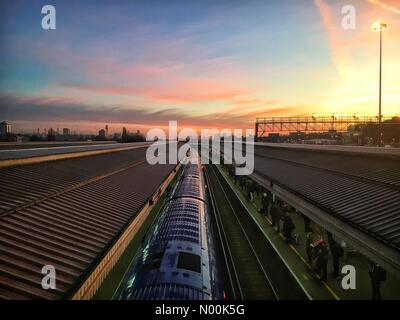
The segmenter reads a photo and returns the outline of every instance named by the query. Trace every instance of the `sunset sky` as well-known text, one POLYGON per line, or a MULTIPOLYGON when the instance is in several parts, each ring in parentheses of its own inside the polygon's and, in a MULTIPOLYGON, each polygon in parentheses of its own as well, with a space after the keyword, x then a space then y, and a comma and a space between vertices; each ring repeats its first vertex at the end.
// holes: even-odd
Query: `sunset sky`
POLYGON ((37 128, 68 127, 81 132, 95 132, 107 123, 112 131, 120 131, 123 124, 129 128, 145 130, 149 128, 166 126, 169 120, 178 120, 179 125, 194 128, 252 128, 256 116, 285 116, 317 113, 323 115, 354 113, 376 115, 378 99, 379 35, 371 29, 372 23, 380 18, 391 26, 384 34, 383 115, 400 114, 400 0, 319 0, 175 1, 171 0, 155 1, 60 1, 12 0, 0 2, 0 119, 12 122, 14 131, 32 131, 37 128), (41 27, 41 7, 46 4, 55 5, 57 12, 57 30, 44 31, 41 27), (341 7, 350 4, 356 8, 356 30, 344 30, 341 25, 342 16, 341 7))

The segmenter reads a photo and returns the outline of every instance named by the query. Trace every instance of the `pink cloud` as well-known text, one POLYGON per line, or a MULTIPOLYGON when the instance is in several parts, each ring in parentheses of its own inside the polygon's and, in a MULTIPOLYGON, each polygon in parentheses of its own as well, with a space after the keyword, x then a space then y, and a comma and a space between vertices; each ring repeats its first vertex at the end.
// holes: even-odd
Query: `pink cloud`
POLYGON ((323 0, 314 0, 314 2, 321 15, 323 24, 326 30, 328 40, 331 52, 332 59, 336 67, 339 71, 342 67, 347 65, 351 63, 351 56, 348 47, 348 42, 339 36, 344 32, 341 28, 340 20, 335 17, 332 8, 323 0))
POLYGON ((228 101, 249 93, 249 90, 240 88, 232 88, 218 82, 204 79, 186 79, 188 78, 176 80, 168 84, 168 86, 139 86, 95 85, 63 85, 68 88, 72 89, 97 93, 105 95, 126 96, 142 96, 151 100, 181 103, 188 103, 220 101, 228 101))
POLYGON ((94 77, 98 79, 107 80, 119 78, 153 77, 171 76, 172 75, 183 68, 183 65, 179 64, 161 65, 163 64, 147 64, 121 63, 112 59, 96 58, 86 62, 84 70, 89 76, 94 77))
POLYGON ((115 79, 119 77, 125 78, 130 77, 151 77, 166 76, 179 71, 183 66, 179 64, 172 64, 166 65, 151 63, 147 64, 139 63, 123 63, 111 58, 103 57, 91 57, 72 52, 61 46, 53 47, 51 51, 41 51, 35 56, 40 61, 53 64, 59 67, 69 69, 74 68, 86 75, 94 78, 98 80, 106 80, 115 79))

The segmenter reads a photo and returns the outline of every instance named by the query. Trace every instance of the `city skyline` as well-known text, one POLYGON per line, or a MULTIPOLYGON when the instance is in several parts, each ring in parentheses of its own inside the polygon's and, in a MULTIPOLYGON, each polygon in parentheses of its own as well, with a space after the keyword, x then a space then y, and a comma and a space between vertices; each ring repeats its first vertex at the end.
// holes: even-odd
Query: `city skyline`
POLYGON ((68 2, 56 1, 52 3, 57 8, 57 29, 48 31, 41 30, 41 1, 16 1, 1 4, 2 19, 0 37, 3 44, 0 53, 0 119, 9 121, 17 131, 33 132, 37 127, 70 128, 74 131, 94 133, 107 123, 112 132, 124 127, 145 131, 154 126, 166 128, 169 120, 177 120, 179 125, 195 128, 252 128, 257 116, 289 116, 316 113, 322 115, 354 113, 376 115, 378 104, 378 34, 370 28, 375 20, 382 19, 391 27, 384 33, 383 96, 383 115, 394 115, 399 112, 400 90, 400 61, 396 59, 400 46, 400 7, 397 1, 358 0, 352 1, 340 1, 315 0, 311 1, 280 1, 278 5, 272 1, 253 1, 243 4, 238 1, 222 1, 186 3, 180 1, 120 2, 116 4, 105 1, 68 2), (343 6, 351 4, 356 8, 356 30, 344 30, 341 25, 343 6))

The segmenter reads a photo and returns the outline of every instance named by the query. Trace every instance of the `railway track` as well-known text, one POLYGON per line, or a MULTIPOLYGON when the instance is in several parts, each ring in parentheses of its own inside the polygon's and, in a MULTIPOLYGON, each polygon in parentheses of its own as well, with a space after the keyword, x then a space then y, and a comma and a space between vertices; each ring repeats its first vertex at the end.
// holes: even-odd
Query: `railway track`
POLYGON ((270 244, 265 238, 262 232, 250 217, 243 205, 234 193, 217 168, 212 165, 207 165, 205 171, 216 221, 226 263, 232 299, 264 299, 268 300, 287 299, 307 299, 305 295, 288 269, 270 244))

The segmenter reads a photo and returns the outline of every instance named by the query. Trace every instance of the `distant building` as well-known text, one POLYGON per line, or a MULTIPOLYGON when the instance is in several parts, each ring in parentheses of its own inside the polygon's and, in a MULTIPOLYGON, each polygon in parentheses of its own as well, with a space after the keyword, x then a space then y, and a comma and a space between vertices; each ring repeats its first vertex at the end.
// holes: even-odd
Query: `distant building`
POLYGON ((10 124, 5 121, 4 121, 0 123, 0 136, 6 136, 11 133, 11 124, 10 124))
POLYGON ((47 133, 47 140, 50 141, 55 141, 56 139, 56 131, 52 128, 50 128, 47 133))
POLYGON ((63 135, 65 136, 69 136, 71 133, 70 129, 68 128, 63 128, 63 135))
POLYGON ((106 131, 104 129, 100 129, 102 130, 99 130, 98 136, 102 139, 106 139, 106 131))
POLYGON ((280 141, 280 137, 281 138, 279 133, 269 133, 265 140, 268 142, 272 142, 276 143, 280 141))

